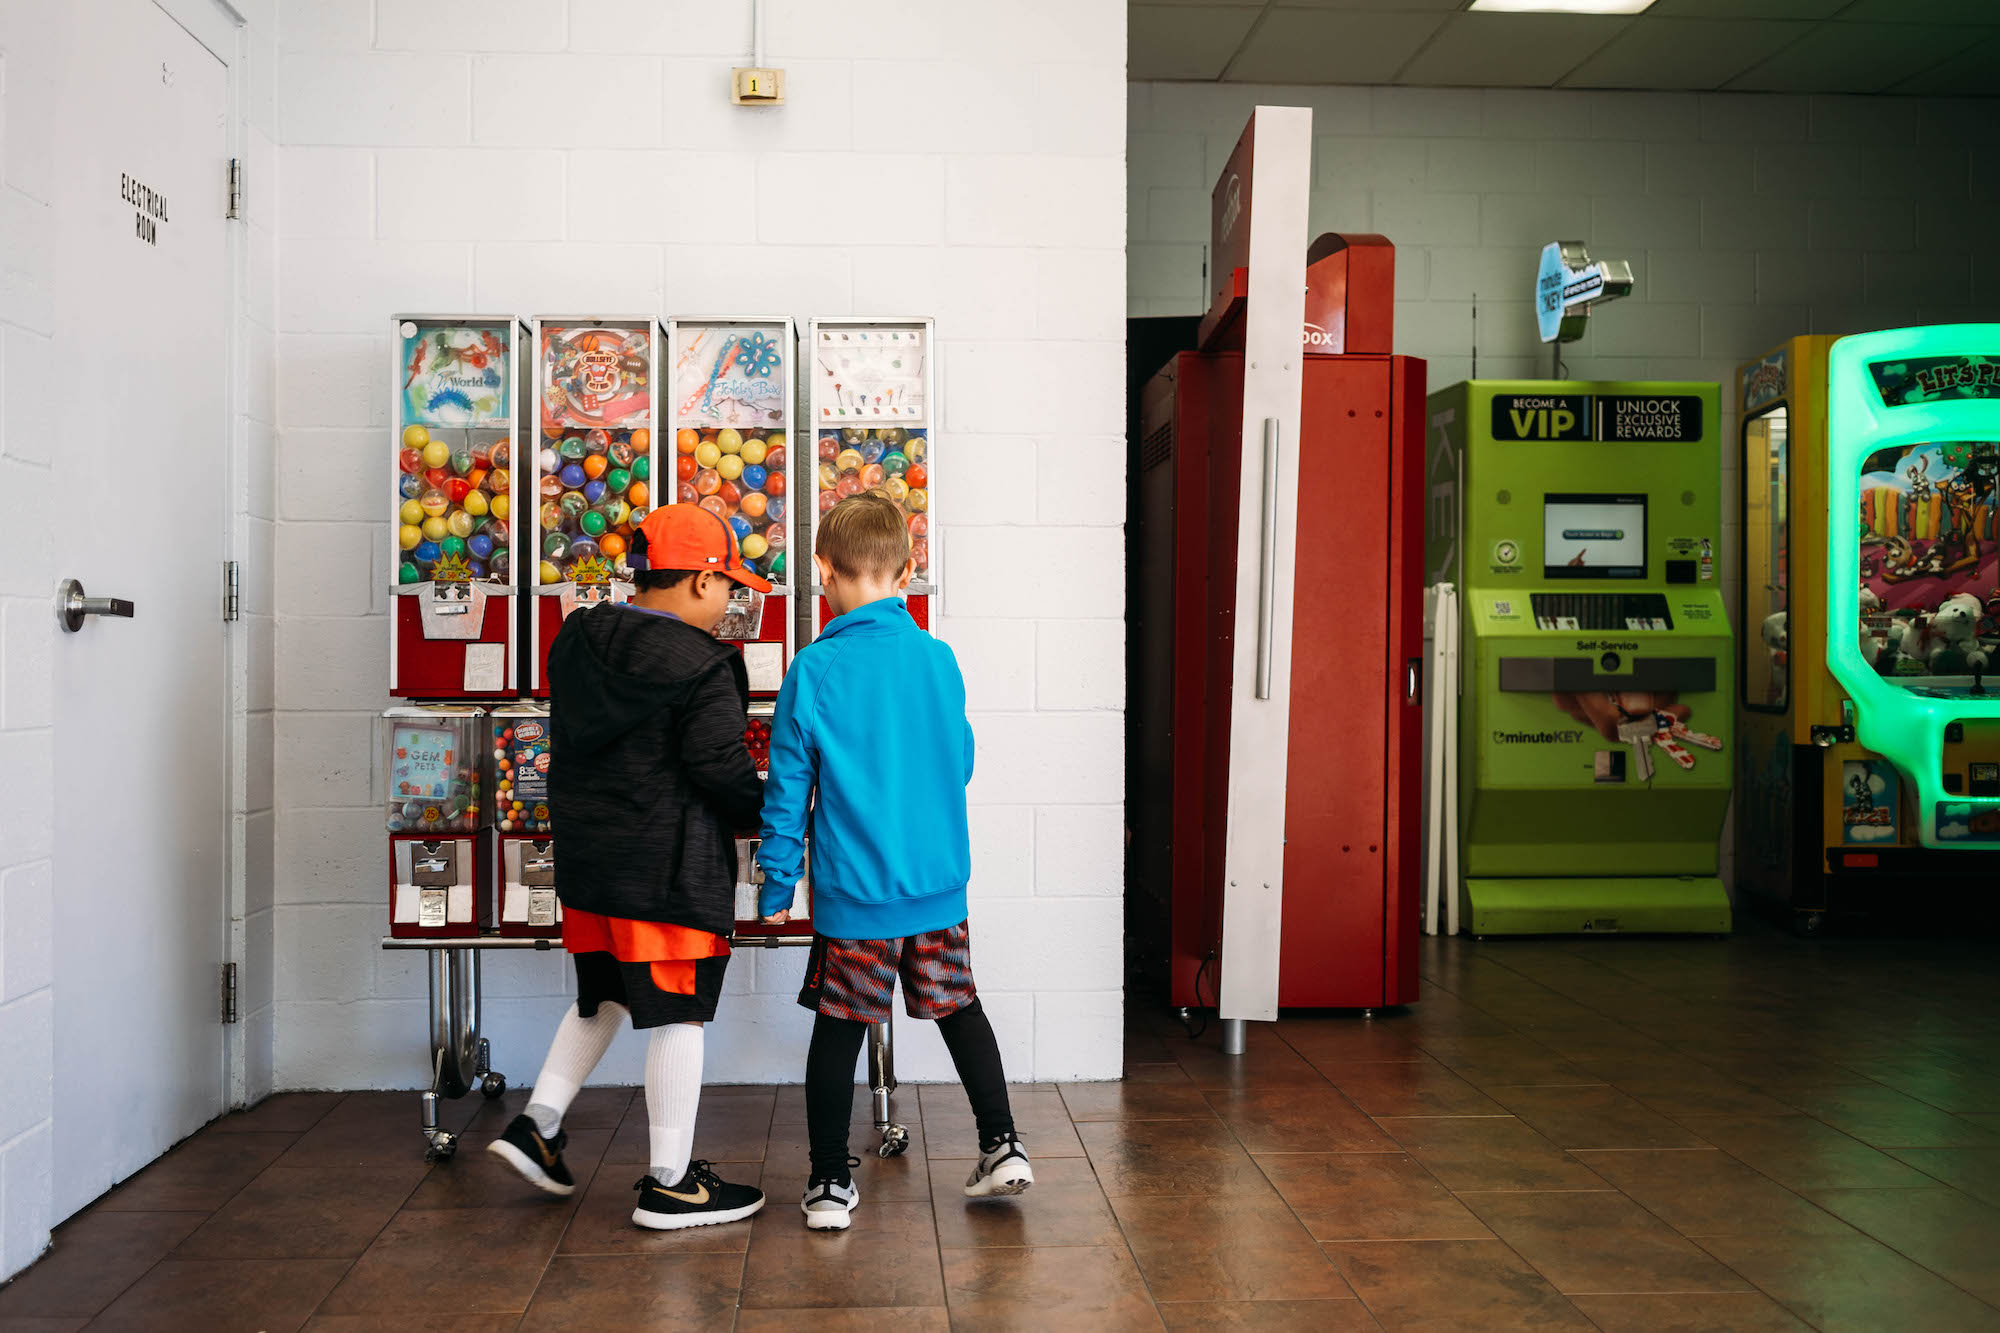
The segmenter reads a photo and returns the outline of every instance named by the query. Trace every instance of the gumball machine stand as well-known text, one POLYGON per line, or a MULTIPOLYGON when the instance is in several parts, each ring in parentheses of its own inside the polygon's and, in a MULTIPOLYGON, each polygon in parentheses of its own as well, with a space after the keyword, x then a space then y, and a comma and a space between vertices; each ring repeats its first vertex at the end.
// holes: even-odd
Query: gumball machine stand
MULTIPOLYGON (((916 568, 906 599, 913 621, 928 630, 932 614, 931 600, 942 593, 941 561, 932 541, 936 496, 934 325, 930 319, 818 318, 807 325, 805 361, 807 420, 814 446, 810 460, 814 521, 845 497, 880 488, 903 508, 911 536, 911 552, 916 568)), ((822 597, 812 624, 814 638, 833 615, 822 597)), ((800 558, 803 562, 811 550, 809 541, 800 558)))
POLYGON ((525 437, 527 331, 520 319, 490 316, 398 316, 393 322, 391 531, 388 568, 393 569, 389 693, 398 698, 424 700, 499 699, 514 696, 518 664, 514 496, 516 440, 525 437))
POLYGON ((581 605, 630 599, 633 590, 625 557, 630 540, 654 499, 653 441, 659 406, 657 326, 651 317, 541 317, 534 319, 534 451, 521 465, 528 490, 524 526, 534 542, 522 572, 530 644, 522 689, 533 698, 547 698, 546 656, 565 617, 581 605))

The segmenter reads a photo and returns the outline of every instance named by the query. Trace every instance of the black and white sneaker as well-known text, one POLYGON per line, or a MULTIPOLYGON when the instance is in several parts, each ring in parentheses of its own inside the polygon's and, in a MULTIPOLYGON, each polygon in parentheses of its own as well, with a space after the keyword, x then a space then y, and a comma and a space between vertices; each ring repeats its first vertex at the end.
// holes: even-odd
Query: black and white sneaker
POLYGON ((849 1158, 847 1168, 840 1177, 815 1174, 808 1181, 801 1204, 806 1227, 813 1230, 846 1230, 850 1224, 850 1214, 859 1202, 859 1191, 851 1176, 852 1168, 859 1165, 858 1159, 849 1158))
POLYGON ((1033 1171, 1025 1150, 1018 1136, 1010 1134, 994 1147, 983 1152, 964 1187, 964 1195, 975 1198, 1020 1195, 1034 1183, 1033 1171))
POLYGON ((631 1219, 638 1226, 654 1230, 671 1230, 727 1223, 749 1217, 764 1207, 765 1195, 757 1188, 721 1181, 707 1161, 699 1160, 691 1162, 682 1177, 670 1189, 648 1174, 633 1186, 642 1193, 631 1219))
POLYGON ((524 1114, 516 1116, 503 1133, 488 1145, 489 1152, 505 1161, 536 1187, 554 1195, 567 1196, 575 1191, 575 1181, 560 1155, 567 1142, 566 1132, 559 1130, 553 1138, 544 1138, 531 1118, 524 1114))

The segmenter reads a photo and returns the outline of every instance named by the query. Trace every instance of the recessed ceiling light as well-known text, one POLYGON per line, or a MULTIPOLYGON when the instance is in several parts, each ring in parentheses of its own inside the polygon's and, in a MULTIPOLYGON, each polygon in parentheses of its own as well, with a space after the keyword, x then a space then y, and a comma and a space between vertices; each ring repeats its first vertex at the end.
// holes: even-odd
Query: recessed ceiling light
POLYGON ((1655 0, 1473 0, 1468 7, 1470 11, 1559 13, 1624 15, 1637 14, 1651 7, 1655 0))

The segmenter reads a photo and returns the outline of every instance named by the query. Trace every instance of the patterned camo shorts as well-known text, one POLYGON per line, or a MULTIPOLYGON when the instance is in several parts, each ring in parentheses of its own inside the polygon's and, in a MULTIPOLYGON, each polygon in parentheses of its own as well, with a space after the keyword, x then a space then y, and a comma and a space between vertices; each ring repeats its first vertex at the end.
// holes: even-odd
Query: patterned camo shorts
POLYGON ((871 1023, 889 1019, 896 979, 902 977, 906 1012, 912 1019, 942 1019, 971 1003, 977 997, 970 966, 968 925, 964 921, 953 927, 902 938, 849 941, 816 935, 810 950, 805 981, 798 1000, 802 1006, 828 1016, 871 1023))

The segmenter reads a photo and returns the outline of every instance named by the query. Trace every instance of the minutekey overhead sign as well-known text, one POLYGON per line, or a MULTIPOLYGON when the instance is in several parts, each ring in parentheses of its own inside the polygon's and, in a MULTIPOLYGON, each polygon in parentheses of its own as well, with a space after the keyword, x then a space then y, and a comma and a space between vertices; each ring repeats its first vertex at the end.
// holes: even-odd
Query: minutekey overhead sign
POLYGON ((1591 261, 1582 241, 1551 242, 1542 250, 1537 279, 1536 314, 1541 342, 1573 342, 1582 336, 1592 306, 1627 295, 1633 288, 1633 277, 1629 261, 1591 261))

